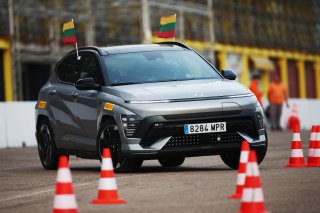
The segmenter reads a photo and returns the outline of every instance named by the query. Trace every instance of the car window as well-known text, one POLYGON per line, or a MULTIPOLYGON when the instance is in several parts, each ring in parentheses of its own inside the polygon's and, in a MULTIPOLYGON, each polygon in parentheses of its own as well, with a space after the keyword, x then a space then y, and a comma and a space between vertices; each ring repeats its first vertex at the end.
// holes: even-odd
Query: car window
POLYGON ((69 56, 59 65, 58 70, 58 76, 59 80, 70 83, 74 83, 79 79, 80 69, 80 61, 78 60, 77 59, 75 54, 73 54, 69 56))
POLYGON ((221 79, 221 76, 209 64, 193 51, 184 50, 182 51, 154 51, 109 55, 103 58, 106 65, 107 74, 112 85, 131 83, 162 82, 160 81, 178 81, 198 79, 221 79))
POLYGON ((79 79, 86 78, 93 78, 95 83, 97 84, 101 84, 100 69, 98 65, 98 62, 94 54, 89 52, 82 52, 81 54, 80 52, 81 59, 77 60, 75 54, 71 55, 68 57, 59 65, 58 70, 58 76, 59 80, 70 83, 76 83, 79 79))
POLYGON ((95 83, 97 84, 101 84, 100 71, 100 70, 97 59, 93 53, 87 52, 88 53, 81 54, 81 70, 79 78, 81 79, 84 78, 93 78, 95 83))

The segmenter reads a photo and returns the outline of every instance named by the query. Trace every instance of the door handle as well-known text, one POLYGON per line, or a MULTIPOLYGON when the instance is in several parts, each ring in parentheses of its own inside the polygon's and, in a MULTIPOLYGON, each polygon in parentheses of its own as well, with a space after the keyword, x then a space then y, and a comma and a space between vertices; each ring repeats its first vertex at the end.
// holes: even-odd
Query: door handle
POLYGON ((52 95, 56 94, 56 90, 55 89, 51 89, 50 91, 49 89, 49 94, 52 95))
POLYGON ((77 92, 73 92, 72 95, 72 96, 74 99, 78 98, 78 94, 79 95, 77 92))

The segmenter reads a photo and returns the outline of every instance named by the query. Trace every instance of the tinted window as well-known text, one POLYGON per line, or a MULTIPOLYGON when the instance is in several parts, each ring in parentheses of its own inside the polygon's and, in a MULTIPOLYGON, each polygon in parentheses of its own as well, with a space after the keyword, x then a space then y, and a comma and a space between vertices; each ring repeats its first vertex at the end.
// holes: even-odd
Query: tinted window
POLYGON ((120 54, 105 56, 104 61, 106 65, 108 77, 113 85, 136 83, 156 82, 167 81, 180 81, 198 79, 221 79, 221 76, 209 64, 193 51, 184 50, 182 51, 156 51, 132 53, 120 54))
POLYGON ((94 54, 92 53, 86 52, 82 52, 81 54, 80 52, 81 59, 79 60, 76 59, 76 54, 72 55, 67 58, 59 65, 58 70, 58 78, 62 81, 72 83, 76 83, 79 79, 84 78, 93 78, 96 84, 100 84, 101 83, 100 72, 97 60, 94 54))
POLYGON ((74 54, 75 55, 71 55, 68 57, 59 65, 58 70, 58 78, 62 81, 71 83, 75 83, 79 78, 80 72, 80 61, 76 59, 76 55, 74 54))
POLYGON ((98 84, 102 83, 101 82, 100 77, 100 72, 97 60, 94 54, 92 53, 84 53, 86 54, 81 54, 81 72, 79 78, 93 78, 95 83, 98 84))

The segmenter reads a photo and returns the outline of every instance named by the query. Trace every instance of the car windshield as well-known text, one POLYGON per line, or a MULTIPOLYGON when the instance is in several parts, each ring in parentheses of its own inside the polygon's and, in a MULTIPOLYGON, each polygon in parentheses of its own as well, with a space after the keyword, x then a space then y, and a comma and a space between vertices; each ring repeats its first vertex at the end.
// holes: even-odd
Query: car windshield
POLYGON ((104 56, 104 60, 106 67, 108 77, 112 85, 123 85, 155 82, 178 81, 182 81, 200 79, 220 79, 222 78, 215 69, 210 66, 209 64, 193 51, 185 50, 172 50, 170 51, 152 51, 129 53, 119 54, 104 56))

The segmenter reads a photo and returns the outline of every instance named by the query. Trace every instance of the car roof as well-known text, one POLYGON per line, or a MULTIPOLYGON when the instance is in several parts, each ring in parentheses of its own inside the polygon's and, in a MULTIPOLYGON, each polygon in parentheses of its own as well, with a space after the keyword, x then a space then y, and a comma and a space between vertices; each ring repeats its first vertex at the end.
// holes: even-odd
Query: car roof
MULTIPOLYGON (((117 54, 126 53, 139 52, 148 51, 169 50, 183 50, 190 49, 189 47, 181 43, 177 42, 161 42, 163 43, 151 44, 145 44, 125 45, 116 46, 98 47, 85 47, 79 48, 79 51, 84 50, 94 50, 98 51, 100 55, 104 55, 117 54)), ((71 53, 75 52, 75 50, 74 50, 69 53, 71 53)))

